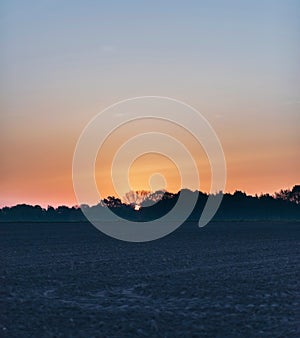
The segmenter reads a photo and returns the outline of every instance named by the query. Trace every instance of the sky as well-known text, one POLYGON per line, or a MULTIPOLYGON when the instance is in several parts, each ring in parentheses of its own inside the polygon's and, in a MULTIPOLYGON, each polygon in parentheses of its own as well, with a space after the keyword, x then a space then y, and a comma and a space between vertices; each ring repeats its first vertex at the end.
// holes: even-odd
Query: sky
MULTIPOLYGON (((56 206, 77 204, 72 183, 72 159, 77 140, 87 123, 98 113, 110 105, 127 98, 149 95, 166 96, 180 100, 196 108, 208 120, 220 139, 227 163, 227 175, 226 192, 241 190, 249 194, 271 193, 300 183, 299 129, 300 121, 300 21, 300 2, 291 0, 215 1, 63 1, 52 0, 28 1, 2 0, 0 6, 0 132, 0 206, 24 203, 56 206)), ((134 161, 129 175, 132 189, 149 189, 149 177, 158 171, 166 177, 158 180, 157 187, 164 183, 168 190, 175 191, 180 187, 176 166, 163 156, 149 154, 134 161)), ((114 194, 109 175, 111 155, 133 131, 145 131, 146 123, 114 133, 115 140, 107 143, 96 163, 97 185, 104 195, 114 194)), ((190 148, 202 176, 201 190, 209 191, 211 179, 209 167, 205 153, 189 136, 183 137, 184 132, 173 130, 175 137, 182 138, 190 148)), ((153 123, 150 128, 163 128, 162 124, 153 123)))

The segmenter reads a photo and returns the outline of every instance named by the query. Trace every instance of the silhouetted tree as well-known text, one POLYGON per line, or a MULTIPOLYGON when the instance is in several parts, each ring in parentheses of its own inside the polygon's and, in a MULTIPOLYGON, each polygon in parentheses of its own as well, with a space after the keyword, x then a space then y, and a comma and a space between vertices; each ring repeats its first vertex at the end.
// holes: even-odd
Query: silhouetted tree
POLYGON ((103 200, 104 204, 108 207, 110 208, 114 208, 121 207, 123 205, 120 199, 113 196, 109 196, 103 200))
POLYGON ((275 193, 275 198, 278 199, 284 200, 286 201, 290 201, 291 195, 291 191, 287 189, 283 190, 282 188, 280 191, 275 193))
POLYGON ((297 203, 298 205, 300 202, 300 185, 295 185, 292 190, 292 193, 291 200, 297 203))
MULTIPOLYGON (((20 204, 12 207, 3 207, 0 211, 0 221, 86 221, 85 217, 81 209, 86 209, 96 215, 101 215, 103 208, 108 207, 116 214, 124 218, 136 221, 144 221, 156 219, 168 213, 175 205, 181 193, 186 200, 194 201, 197 196, 197 201, 193 211, 189 217, 189 220, 198 220, 204 207, 209 195, 201 192, 184 189, 174 194, 162 190, 151 194, 145 193, 131 195, 129 197, 136 201, 137 195, 148 197, 142 202, 142 207, 139 211, 135 211, 129 204, 122 203, 120 199, 113 196, 109 196, 98 204, 93 206, 83 205, 80 207, 73 207, 61 206, 54 208, 49 205, 46 210, 37 205, 33 206, 24 204, 20 204)), ((235 191, 234 194, 225 193, 221 204, 214 219, 224 220, 269 219, 300 219, 300 185, 295 185, 292 190, 285 189, 278 192, 273 196, 269 194, 263 194, 259 196, 250 196, 241 191, 235 191)))
POLYGON ((295 185, 292 190, 286 189, 283 190, 283 189, 278 192, 275 193, 275 197, 276 199, 280 199, 286 201, 294 202, 298 204, 300 203, 300 185, 295 185))

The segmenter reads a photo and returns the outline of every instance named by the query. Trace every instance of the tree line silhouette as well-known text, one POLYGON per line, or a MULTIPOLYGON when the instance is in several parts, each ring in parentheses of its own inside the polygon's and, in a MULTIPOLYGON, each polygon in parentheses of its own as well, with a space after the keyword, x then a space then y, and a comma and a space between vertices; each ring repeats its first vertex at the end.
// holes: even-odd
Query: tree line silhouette
MULTIPOLYGON (((194 221, 198 220, 209 196, 208 194, 201 192, 184 189, 176 193, 170 193, 166 191, 159 191, 152 193, 140 192, 129 192, 125 199, 126 203, 123 203, 120 199, 113 196, 109 196, 93 206, 86 205, 69 207, 65 206, 43 208, 38 205, 19 204, 11 207, 3 207, 0 211, 0 222, 40 221, 51 222, 84 222, 86 219, 81 208, 87 208, 91 211, 97 211, 99 215, 104 208, 109 208, 117 215, 123 218, 135 221, 147 221, 159 218, 163 216, 175 206, 180 194, 184 193, 187 199, 194 194, 198 194, 196 205, 187 220, 194 221), (136 210, 137 202, 139 210, 136 210)), ((273 195, 268 194, 264 194, 252 196, 240 191, 236 191, 232 194, 227 193, 223 194, 222 202, 213 220, 300 220, 300 185, 295 185, 292 190, 281 190, 273 195)), ((218 195, 212 195, 213 198, 218 195)))

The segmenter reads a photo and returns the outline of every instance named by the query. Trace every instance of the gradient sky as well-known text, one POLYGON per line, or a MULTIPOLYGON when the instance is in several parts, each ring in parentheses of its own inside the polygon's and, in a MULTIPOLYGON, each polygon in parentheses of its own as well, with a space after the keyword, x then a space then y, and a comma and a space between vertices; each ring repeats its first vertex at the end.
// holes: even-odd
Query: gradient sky
MULTIPOLYGON (((61 1, 54 0, 26 1, 5 0, 0 3, 0 39, 1 133, 0 206, 24 203, 47 205, 76 204, 72 183, 72 158, 76 142, 83 128, 95 114, 117 101, 131 97, 147 95, 169 96, 183 101, 195 107, 206 117, 219 136, 226 156, 228 171, 226 191, 243 190, 250 194, 265 192, 272 193, 282 188, 289 188, 300 182, 299 130, 300 120, 300 22, 300 2, 287 0, 219 1, 61 1)), ((176 190, 175 169, 165 159, 148 157, 137 160, 133 167, 133 185, 135 189, 147 189, 146 176, 151 174, 149 163, 155 163, 154 171, 161 169, 169 176, 167 185, 170 190, 176 190)), ((106 176, 107 163, 97 181, 105 194, 113 193, 106 176)), ((203 170, 204 190, 209 188, 209 171, 205 166, 203 170)))

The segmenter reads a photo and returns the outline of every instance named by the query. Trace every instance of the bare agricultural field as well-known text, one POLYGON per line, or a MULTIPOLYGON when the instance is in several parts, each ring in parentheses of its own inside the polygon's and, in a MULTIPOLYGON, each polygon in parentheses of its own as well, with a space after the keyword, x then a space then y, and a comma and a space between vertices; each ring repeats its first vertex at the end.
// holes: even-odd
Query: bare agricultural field
POLYGON ((0 336, 9 337, 205 337, 300 337, 300 276, 299 272, 300 258, 300 222, 214 222, 199 230, 195 224, 187 223, 171 235, 157 241, 137 244, 118 241, 107 237, 87 223, 0 223, 1 237, 1 307, 0 336))

